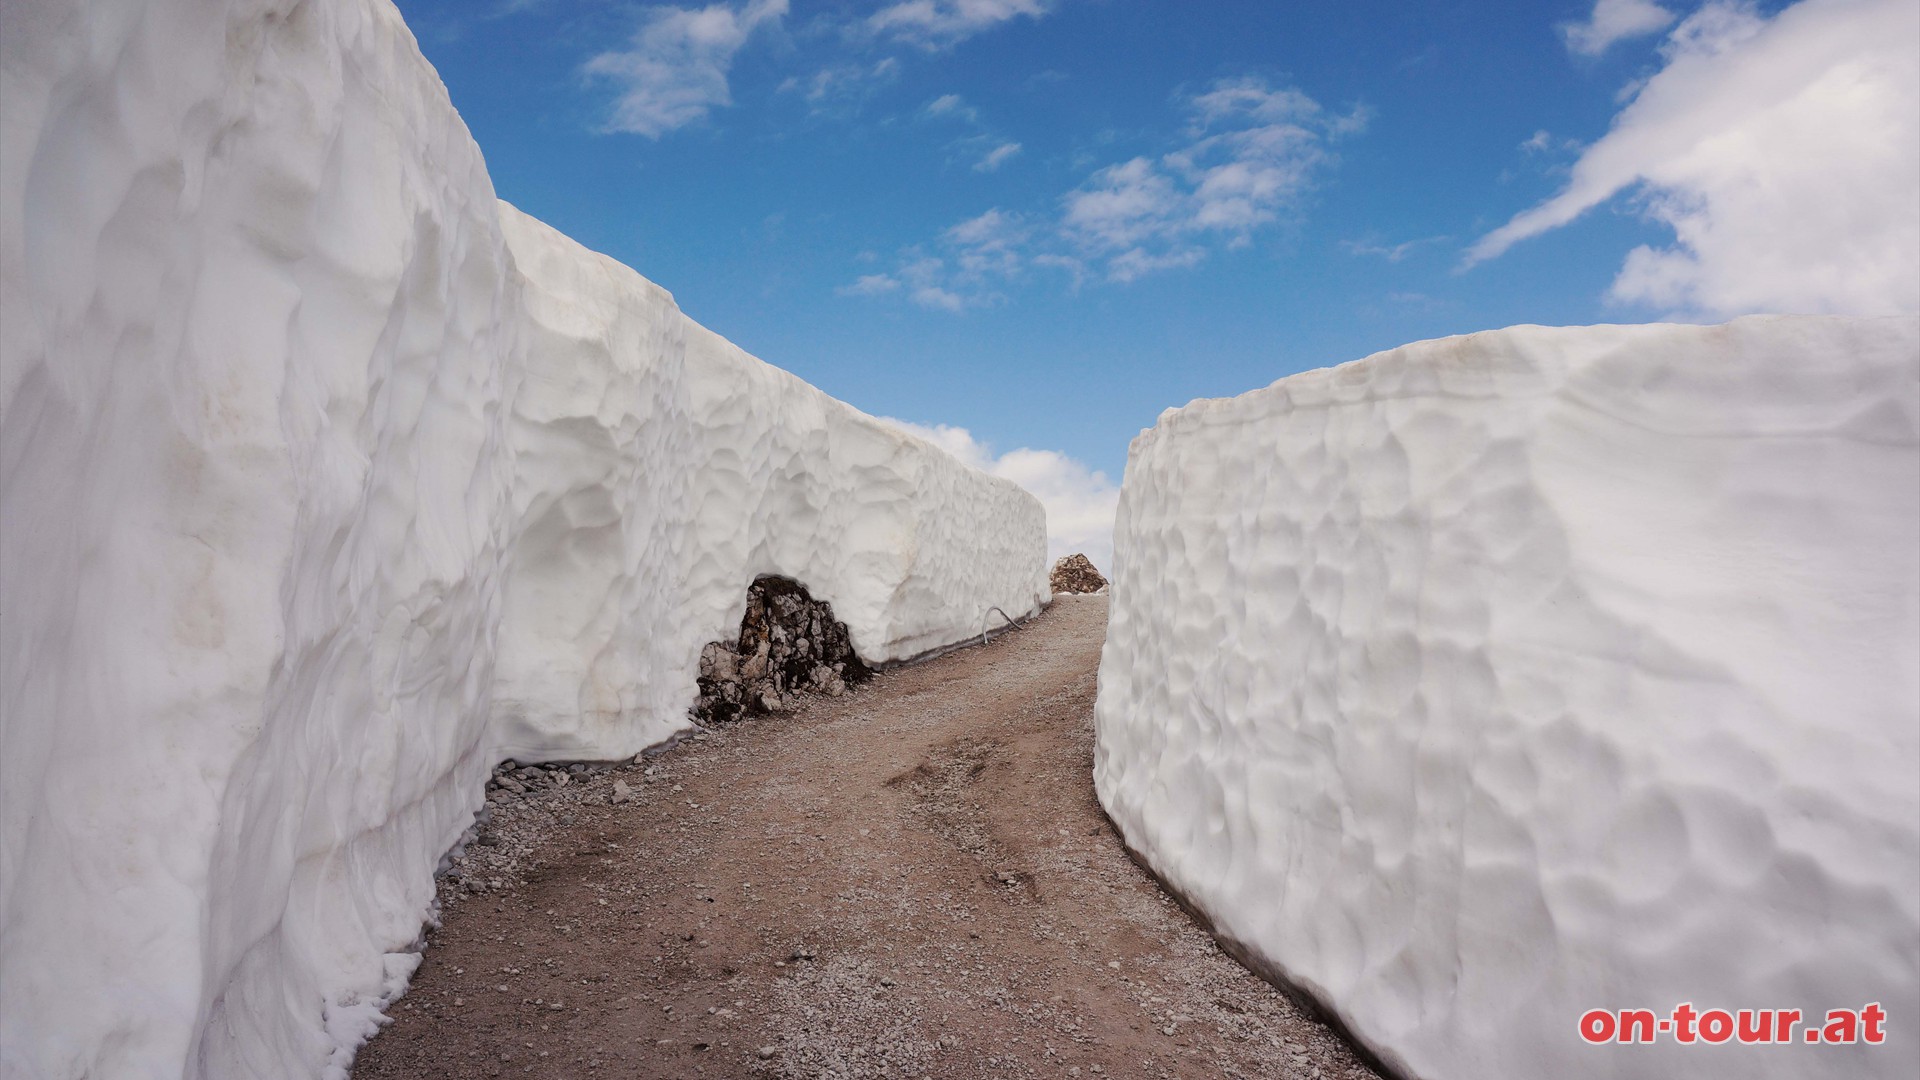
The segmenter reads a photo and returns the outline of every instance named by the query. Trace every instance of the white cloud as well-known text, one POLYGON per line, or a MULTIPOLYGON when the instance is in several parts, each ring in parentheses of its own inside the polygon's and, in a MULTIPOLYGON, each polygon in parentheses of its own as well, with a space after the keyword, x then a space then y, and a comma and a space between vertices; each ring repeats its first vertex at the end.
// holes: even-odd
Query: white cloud
POLYGON ((543 5, 546 0, 501 0, 483 17, 492 19, 503 18, 533 10, 543 5))
POLYGON ((976 258, 990 258, 997 261, 1007 257, 1018 258, 1014 249, 1026 239, 1028 231, 1019 217, 996 208, 949 228, 943 235, 944 239, 976 258))
POLYGON ((1444 235, 1436 235, 1402 242, 1398 244, 1389 244, 1373 239, 1356 241, 1344 240, 1340 245, 1350 253, 1357 256, 1378 256, 1390 263, 1398 263, 1421 247, 1445 242, 1454 238, 1444 235))
POLYGON ((1038 497, 1047 510, 1050 560, 1077 552, 1086 554, 1103 572, 1112 572, 1112 531, 1120 489, 1103 473, 1057 451, 1020 448, 999 456, 964 428, 942 425, 929 426, 883 417, 882 421, 939 446, 964 462, 989 473, 1013 481, 1038 497))
POLYGON ((957 157, 970 159, 972 170, 978 172, 994 172, 1023 149, 1021 143, 1000 137, 984 121, 978 109, 968 103, 959 94, 949 93, 935 98, 921 110, 921 118, 928 121, 950 121, 975 129, 972 133, 958 138, 949 144, 949 149, 957 157))
POLYGON ((1053 5, 1051 0, 907 0, 889 5, 869 16, 865 25, 869 33, 929 49, 946 48, 1002 23, 1021 16, 1039 18, 1047 14, 1053 5))
POLYGON ((945 259, 913 251, 899 269, 897 276, 906 286, 908 298, 920 307, 957 313, 969 306, 980 306, 992 302, 996 297, 986 293, 961 294, 956 288, 955 276, 945 259))
MULTIPOLYGON (((906 249, 898 276, 916 289, 908 295, 926 307, 955 311, 1001 301, 997 286, 1021 279, 1030 266, 1067 272, 1076 290, 1092 274, 1123 284, 1160 271, 1196 266, 1207 258, 1212 245, 1245 246, 1256 231, 1282 221, 1333 159, 1325 144, 1364 128, 1368 114, 1364 108, 1333 114, 1296 88, 1273 89, 1257 78, 1221 80, 1185 103, 1189 124, 1174 149, 1156 156, 1140 156, 1096 170, 1079 188, 1063 196, 1058 214, 1040 222, 996 208, 944 231, 930 256, 924 245, 906 249)), ((957 95, 946 95, 926 106, 927 115, 967 115, 972 111, 957 95)), ((1018 143, 1003 143, 986 161, 1018 151, 1018 143)))
POLYGON ((622 86, 608 128, 654 138, 707 117, 712 108, 732 103, 727 78, 735 54, 759 27, 776 23, 788 11, 788 0, 752 0, 741 10, 719 3, 701 8, 647 7, 628 50, 603 53, 591 59, 584 68, 589 75, 612 80, 622 86))
POLYGON ((1518 145, 1520 149, 1528 154, 1553 154, 1563 152, 1576 152, 1584 148, 1584 144, 1575 139, 1557 137, 1545 129, 1541 129, 1518 145))
POLYGON ((901 253, 899 266, 893 275, 866 275, 853 284, 835 290, 841 295, 876 296, 893 290, 877 282, 885 280, 905 285, 907 299, 924 308, 953 312, 990 305, 1005 299, 995 288, 996 284, 1020 276, 1026 261, 1023 251, 1031 235, 1031 228, 1019 217, 996 208, 944 230, 931 252, 919 245, 901 253))
POLYGON ((838 294, 848 296, 874 296, 894 291, 900 288, 900 281, 886 274, 873 274, 860 276, 853 284, 841 287, 836 290, 838 294))
POLYGON ((1657 32, 1672 24, 1676 17, 1674 13, 1649 0, 1596 0, 1590 16, 1583 22, 1562 24, 1559 28, 1568 49, 1573 53, 1590 56, 1600 55, 1616 42, 1657 32))
POLYGON ((963 310, 967 305, 967 300, 959 295, 937 285, 927 284, 914 289, 910 295, 915 303, 927 308, 955 312, 963 310))
POLYGON ((989 172, 995 171, 1003 164, 1021 151, 1022 145, 1017 142, 1007 141, 996 146, 985 154, 973 167, 974 171, 989 172))
POLYGON ((888 57, 870 65, 847 63, 831 65, 820 69, 804 80, 796 76, 789 77, 780 84, 777 92, 801 94, 814 115, 833 114, 850 115, 878 90, 898 78, 901 66, 896 58, 888 57))
POLYGON ((1248 244, 1254 231, 1277 221, 1312 187, 1316 173, 1332 160, 1327 142, 1363 130, 1369 114, 1362 108, 1335 115, 1296 88, 1271 88, 1258 78, 1222 79, 1188 103, 1191 120, 1188 144, 1156 158, 1139 157, 1101 169, 1065 199, 1062 232, 1089 258, 1105 258, 1108 278, 1126 282, 1156 270, 1192 266, 1206 257, 1205 240, 1224 241, 1230 248, 1248 244))
POLYGON ((1561 226, 1625 190, 1636 192, 1649 216, 1675 230, 1675 246, 1634 248, 1611 288, 1611 297, 1714 318, 1755 311, 1888 312, 1920 309, 1920 60, 1920 6, 1909 0, 1805 0, 1768 20, 1748 5, 1721 0, 1703 8, 1676 28, 1664 46, 1665 64, 1616 116, 1610 132, 1581 153, 1565 190, 1487 234, 1469 250, 1466 266, 1498 256, 1515 243, 1561 226))
POLYGON ((1185 195, 1151 159, 1140 157, 1099 170, 1083 188, 1067 196, 1064 226, 1086 246, 1097 248, 1126 249, 1154 235, 1178 231, 1177 221, 1185 195))
POLYGON ((929 118, 954 117, 971 123, 978 121, 978 112, 972 106, 968 105, 959 94, 949 93, 936 98, 926 106, 924 112, 929 118))

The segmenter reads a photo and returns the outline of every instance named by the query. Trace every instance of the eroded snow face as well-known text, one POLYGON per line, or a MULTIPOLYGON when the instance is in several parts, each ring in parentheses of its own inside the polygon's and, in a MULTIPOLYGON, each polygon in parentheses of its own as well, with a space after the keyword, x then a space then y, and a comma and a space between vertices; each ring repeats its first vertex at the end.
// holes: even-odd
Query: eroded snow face
POLYGON ((122 5, 36 0, 6 4, 0 34, 0 845, 0 1069, 8 1077, 337 1076, 409 973, 436 861, 472 817, 493 760, 630 754, 680 724, 693 697, 699 646, 737 625, 747 584, 763 572, 802 580, 846 621, 863 656, 885 660, 977 634, 988 607, 1030 611, 1045 595, 1045 527, 1039 504, 755 361, 683 318, 663 291, 497 203, 478 152, 396 12, 385 1, 189 0, 122 5))
POLYGON ((846 622, 855 650, 869 663, 905 659, 980 632, 988 606, 1031 611, 1046 600, 1044 515, 1035 499, 1011 482, 994 479, 756 359, 679 314, 665 290, 505 205, 502 225, 521 279, 524 312, 507 437, 516 461, 513 505, 520 522, 503 600, 497 706, 506 753, 588 758, 627 752, 637 729, 649 743, 684 725, 704 644, 736 633, 753 579, 770 574, 802 583, 846 622))
POLYGON ((1135 442, 1120 503, 1110 629, 1100 672, 1096 788, 1130 843, 1261 962, 1316 995, 1387 1059, 1428 1080, 1534 1076, 1904 1077, 1920 1049, 1920 1031, 1893 1023, 1884 1047, 1583 1046, 1575 1023, 1588 1008, 1857 1008, 1877 1000, 1891 1017, 1920 1015, 1920 409, 1920 326, 1914 321, 1760 317, 1717 327, 1518 328, 1413 345, 1173 413, 1135 442))

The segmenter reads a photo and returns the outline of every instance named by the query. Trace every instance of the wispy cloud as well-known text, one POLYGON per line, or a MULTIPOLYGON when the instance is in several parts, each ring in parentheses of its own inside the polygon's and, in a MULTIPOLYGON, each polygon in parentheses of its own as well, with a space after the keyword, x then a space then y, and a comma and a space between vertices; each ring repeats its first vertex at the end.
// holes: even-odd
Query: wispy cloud
POLYGON ((935 98, 919 111, 919 118, 930 124, 956 124, 969 132, 952 140, 947 146, 955 160, 966 160, 973 171, 985 173, 994 172, 1022 151, 1022 143, 1000 136, 984 119, 979 109, 957 94, 949 93, 935 98))
POLYGON ((1021 448, 1000 455, 965 428, 943 425, 925 425, 889 418, 881 420, 940 447, 971 466, 1015 482, 1038 497, 1047 511, 1050 559, 1081 552, 1106 572, 1112 570, 1112 534, 1119 489, 1106 475, 1058 451, 1021 448))
POLYGON ((874 63, 837 63, 820 68, 808 77, 790 76, 778 85, 776 92, 799 95, 814 115, 852 115, 874 94, 899 79, 901 64, 896 58, 886 57, 874 63))
POLYGON ((1065 196, 1061 230, 1085 259, 1103 261, 1109 278, 1128 282, 1153 271, 1195 265, 1206 257, 1209 243, 1244 246, 1256 230, 1277 223, 1312 186, 1318 173, 1333 160, 1327 144, 1364 129, 1368 114, 1363 107, 1335 114, 1295 88, 1273 88, 1257 77, 1222 80, 1188 102, 1189 124, 1186 144, 1156 157, 1141 156, 1100 169, 1081 187, 1065 196))
POLYGON ((1564 151, 1580 151, 1584 144, 1575 139, 1556 137, 1543 128, 1519 144, 1519 149, 1529 154, 1546 154, 1564 151))
POLYGON ((647 8, 628 48, 596 55, 584 66, 588 76, 616 83, 621 88, 607 126, 612 130, 633 133, 656 139, 668 132, 708 118, 712 108, 731 104, 728 76, 735 55, 759 27, 776 24, 788 11, 788 0, 752 0, 739 9, 721 3, 699 8, 657 6, 647 8))
POLYGON ((1020 276, 1025 266, 1024 250, 1032 231, 1023 220, 996 208, 946 229, 931 247, 917 246, 902 253, 900 265, 892 276, 903 284, 908 299, 922 307, 953 312, 995 304, 1005 299, 997 286, 1020 276))
POLYGON ((864 30, 871 35, 930 50, 949 48, 977 34, 1019 17, 1041 18, 1054 7, 1052 0, 906 0, 882 8, 867 18, 864 30))
MULTIPOLYGON (((944 252, 931 256, 917 246, 902 254, 962 303, 937 305, 953 310, 978 305, 973 297, 999 298, 997 283, 1015 280, 1029 267, 1066 272, 1077 286, 1091 275, 1126 283, 1154 273, 1196 266, 1216 247, 1245 247, 1256 232, 1285 220, 1333 159, 1329 143, 1365 129, 1365 108, 1333 113, 1296 88, 1274 88, 1258 78, 1223 79, 1182 103, 1187 122, 1174 146, 1161 154, 1137 156, 1096 169, 1080 186, 1061 197, 1056 213, 1031 218, 996 209, 949 230, 941 239, 944 252), (990 252, 976 243, 987 222, 997 229, 990 252)), ((968 106, 952 96, 935 100, 926 112, 954 116, 968 106)), ((1007 149, 1005 143, 981 160, 983 165, 1007 149)))
POLYGON ((1375 239, 1341 241, 1341 247, 1353 255, 1380 257, 1390 263, 1399 263, 1420 248, 1447 242, 1454 238, 1446 235, 1436 235, 1402 242, 1397 244, 1388 244, 1375 239))
POLYGON ((1806 0, 1766 19, 1749 4, 1715 0, 1678 25, 1663 45, 1664 66, 1635 92, 1605 135, 1582 152, 1563 191, 1487 234, 1469 249, 1465 266, 1497 257, 1514 244, 1559 227, 1626 190, 1638 194, 1645 214, 1675 231, 1673 247, 1635 247, 1610 288, 1611 298, 1717 318, 1751 311, 1913 311, 1920 301, 1920 109, 1920 7, 1907 0, 1806 0))
POLYGON ((898 290, 901 286, 899 281, 890 275, 882 273, 862 276, 850 285, 839 287, 836 291, 840 296, 875 296, 898 290))
POLYGON ((499 0, 482 17, 489 19, 495 19, 508 17, 536 9, 544 6, 546 0, 499 0))
POLYGON ((974 164, 973 169, 980 172, 993 172, 1021 151, 1022 145, 1017 142, 1008 141, 996 145, 974 164))
POLYGON ((1559 29, 1568 49, 1573 53, 1597 57, 1618 41, 1652 34, 1664 29, 1675 21, 1675 13, 1650 0, 1596 0, 1590 15, 1583 21, 1562 24, 1559 29))
POLYGON ((967 104, 961 95, 950 93, 938 97, 927 104, 922 112, 929 118, 954 118, 971 123, 978 122, 979 118, 978 110, 967 104))

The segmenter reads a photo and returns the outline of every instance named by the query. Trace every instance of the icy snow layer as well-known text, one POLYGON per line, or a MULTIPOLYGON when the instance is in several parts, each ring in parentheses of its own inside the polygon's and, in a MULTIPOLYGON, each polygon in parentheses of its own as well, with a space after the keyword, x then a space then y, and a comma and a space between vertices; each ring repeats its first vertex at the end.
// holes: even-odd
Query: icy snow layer
POLYGON ((684 725, 704 643, 736 636, 752 577, 772 573, 802 581, 847 623, 855 650, 869 663, 909 658, 982 631, 989 605, 1024 615, 1046 601, 1045 524, 1036 499, 1008 481, 998 481, 764 363, 679 315, 669 295, 631 270, 504 206, 507 243, 525 281, 520 389, 508 429, 516 460, 513 510, 523 525, 513 549, 498 651, 497 707, 507 748, 565 757, 631 752, 636 730, 649 743, 684 725))
POLYGON ((1721 326, 1518 328, 1417 344, 1168 413, 1133 444, 1120 504, 1110 626, 1100 671, 1096 788, 1130 844, 1258 964, 1319 999, 1390 1064, 1429 1080, 1553 1077, 1906 1078, 1920 1050, 1920 409, 1920 323, 1760 316, 1721 326), (1856 1008, 1877 1000, 1892 1019, 1884 1047, 1584 1046, 1575 1023, 1587 1008, 1856 1008))
POLYGON ((682 317, 664 292, 497 204, 480 155, 398 15, 384 0, 7 0, 0 26, 0 1077, 299 1077, 339 1071, 409 974, 435 862, 473 816, 492 760, 630 754, 684 722, 701 642, 729 636, 756 573, 787 574, 833 604, 868 660, 896 658, 978 633, 988 606, 1030 612, 1046 594, 1044 521, 1038 503, 744 355, 682 317))

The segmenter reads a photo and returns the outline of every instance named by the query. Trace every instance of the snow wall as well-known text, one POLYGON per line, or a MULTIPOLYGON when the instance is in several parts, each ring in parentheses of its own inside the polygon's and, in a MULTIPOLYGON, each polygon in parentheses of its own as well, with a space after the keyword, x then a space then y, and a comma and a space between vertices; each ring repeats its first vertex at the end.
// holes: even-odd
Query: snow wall
POLYGON ((1110 623, 1098 680, 1096 788, 1130 846, 1259 969, 1317 1000, 1396 1071, 1430 1080, 1551 1077, 1908 1078, 1920 1053, 1920 555, 1920 322, 1755 316, 1721 326, 1524 327, 1416 344, 1169 412, 1133 442, 1119 506, 1110 623), (1882 1047, 1585 1046, 1575 1025, 1588 1008, 1857 1008, 1880 1001, 1890 1034, 1882 1047))
POLYGON ((0 793, 0 1074, 10 1079, 337 1076, 412 971, 435 864, 474 816, 494 760, 627 756, 684 726, 702 643, 733 636, 753 577, 784 574, 833 604, 865 660, 896 660, 979 633, 989 606, 1030 613, 1047 597, 1044 513, 1036 500, 751 358, 683 317, 665 292, 496 201, 479 152, 397 13, 385 0, 10 0, 0 11, 0 793))

